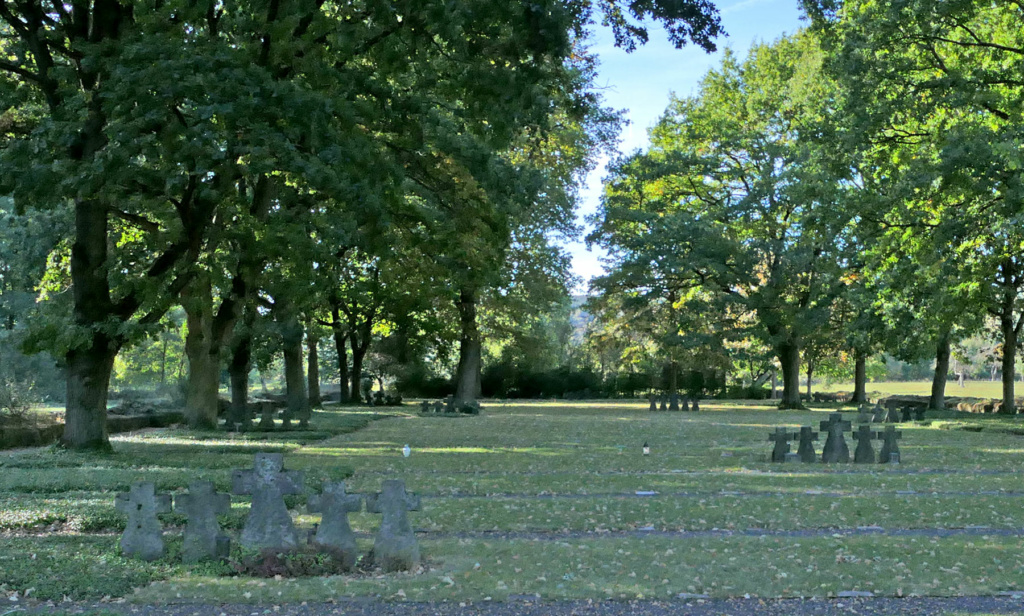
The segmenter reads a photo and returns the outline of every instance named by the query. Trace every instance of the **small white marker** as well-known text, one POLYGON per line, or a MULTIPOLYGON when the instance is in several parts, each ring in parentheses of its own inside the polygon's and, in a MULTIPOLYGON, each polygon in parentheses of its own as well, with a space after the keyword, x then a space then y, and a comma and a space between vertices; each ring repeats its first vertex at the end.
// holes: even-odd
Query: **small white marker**
POLYGON ((406 443, 402 449, 402 452, 404 457, 409 457, 411 454, 411 449, 409 445, 407 444, 406 443))
POLYGON ((647 442, 644 442, 642 449, 643 453, 645 456, 650 454, 650 448, 647 442))

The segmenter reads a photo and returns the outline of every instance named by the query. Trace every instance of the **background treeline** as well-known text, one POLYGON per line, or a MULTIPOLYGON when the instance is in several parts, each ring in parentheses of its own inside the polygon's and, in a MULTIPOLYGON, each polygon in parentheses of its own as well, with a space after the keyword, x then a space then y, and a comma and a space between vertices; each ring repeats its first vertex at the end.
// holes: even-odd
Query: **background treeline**
POLYGON ((280 362, 289 418, 305 424, 320 396, 319 354, 331 348, 342 400, 363 400, 373 378, 419 370, 448 377, 459 405, 479 396, 483 337, 507 338, 536 320, 569 291, 568 261, 557 244, 576 233, 574 208, 580 181, 614 139, 621 117, 602 106, 586 41, 598 21, 613 30, 616 44, 629 50, 647 40, 646 22, 657 21, 677 47, 692 42, 710 51, 720 30, 716 10, 707 0, 638 0, 494 2, 487 0, 288 0, 93 2, 26 0, 0 3, 0 278, 4 382, 33 380, 48 392, 62 376, 66 410, 65 447, 108 449, 105 425, 110 383, 140 378, 179 382, 187 421, 197 429, 216 425, 225 371, 230 385, 230 420, 247 420, 250 380, 280 362), (38 353, 38 366, 20 353, 38 353))

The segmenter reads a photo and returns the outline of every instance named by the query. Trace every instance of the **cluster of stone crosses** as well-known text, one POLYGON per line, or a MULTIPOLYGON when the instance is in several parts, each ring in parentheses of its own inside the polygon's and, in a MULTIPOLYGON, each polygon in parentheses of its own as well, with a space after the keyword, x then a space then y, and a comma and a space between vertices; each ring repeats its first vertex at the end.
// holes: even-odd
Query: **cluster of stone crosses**
MULTIPOLYGON (((882 431, 873 431, 870 425, 862 424, 851 434, 858 443, 853 455, 853 463, 867 463, 900 464, 900 452, 897 441, 902 438, 902 432, 889 425, 882 431), (872 445, 872 440, 882 440, 882 445, 877 457, 872 445)), ((819 433, 813 431, 812 427, 804 426, 797 432, 792 432, 783 427, 777 428, 769 434, 769 441, 775 442, 771 457, 771 462, 799 462, 812 463, 819 460, 813 443, 818 439, 819 433), (798 451, 793 454, 790 450, 790 441, 798 441, 798 451)), ((850 452, 843 433, 852 429, 851 421, 843 421, 841 413, 830 413, 828 420, 820 422, 820 430, 828 435, 820 459, 824 463, 850 463, 850 452)))
MULTIPOLYGON (((306 502, 309 513, 322 513, 322 520, 309 542, 335 557, 345 569, 351 569, 360 556, 347 514, 359 511, 365 502, 367 512, 382 514, 382 522, 373 546, 373 564, 387 572, 414 569, 421 561, 418 545, 406 512, 419 510, 420 498, 406 491, 402 480, 386 480, 380 493, 370 495, 348 494, 344 482, 324 482, 321 494, 310 495, 306 502)), ((252 495, 252 504, 238 542, 245 548, 286 552, 300 547, 301 541, 283 496, 303 493, 304 474, 300 471, 284 471, 282 454, 256 453, 253 470, 232 470, 232 493, 239 495, 252 495)), ((221 532, 216 516, 230 511, 230 494, 216 492, 211 481, 190 482, 188 493, 173 496, 174 510, 186 515, 182 560, 187 563, 228 557, 231 539, 221 532)), ((145 560, 159 559, 166 553, 158 514, 171 512, 172 495, 156 493, 153 482, 135 482, 129 492, 116 495, 115 507, 129 518, 120 542, 122 554, 145 560)))
POLYGON ((905 406, 899 410, 894 406, 888 406, 884 408, 876 402, 875 406, 871 408, 864 404, 860 405, 858 412, 858 423, 898 423, 914 421, 921 421, 925 419, 926 408, 922 406, 918 407, 905 406))
POLYGON ((649 411, 667 411, 700 412, 699 399, 696 397, 691 398, 687 396, 680 397, 677 393, 667 395, 657 396, 652 393, 649 397, 649 411), (680 400, 682 404, 680 407, 680 400))
POLYGON ((456 405, 454 396, 450 395, 443 401, 434 401, 422 400, 420 404, 420 415, 453 414, 478 415, 481 410, 481 406, 478 401, 472 401, 464 403, 460 405, 456 405))

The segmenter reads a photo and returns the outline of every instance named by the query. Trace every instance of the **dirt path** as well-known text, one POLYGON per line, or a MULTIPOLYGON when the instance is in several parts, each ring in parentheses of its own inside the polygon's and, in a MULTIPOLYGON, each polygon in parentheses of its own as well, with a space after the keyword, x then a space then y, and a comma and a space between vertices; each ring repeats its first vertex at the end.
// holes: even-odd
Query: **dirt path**
POLYGON ((538 602, 533 600, 475 603, 387 603, 374 600, 348 600, 335 603, 294 605, 250 604, 207 605, 203 604, 159 605, 111 604, 61 604, 57 606, 39 605, 23 608, 11 608, 13 612, 0 611, 0 615, 45 614, 56 612, 67 614, 113 613, 128 616, 258 616, 266 614, 277 616, 323 616, 334 615, 357 616, 666 616, 670 615, 709 616, 824 616, 843 615, 892 616, 896 615, 943 616, 951 614, 1024 614, 1024 597, 1002 597, 896 598, 878 598, 787 600, 762 600, 758 599, 603 602, 574 601, 538 602))

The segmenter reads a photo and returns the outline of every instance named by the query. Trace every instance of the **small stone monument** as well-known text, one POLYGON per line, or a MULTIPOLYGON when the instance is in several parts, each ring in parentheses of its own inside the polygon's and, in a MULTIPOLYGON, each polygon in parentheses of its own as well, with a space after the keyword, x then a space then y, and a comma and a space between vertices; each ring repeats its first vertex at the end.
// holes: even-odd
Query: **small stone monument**
POLYGON ((286 494, 297 494, 301 492, 304 475, 299 471, 283 471, 283 454, 257 453, 255 457, 254 470, 234 470, 232 478, 233 494, 249 494, 253 495, 251 508, 240 538, 241 545, 248 548, 263 549, 293 549, 299 546, 299 538, 283 498, 286 494))
POLYGON ((848 463, 850 458, 849 451, 843 432, 851 429, 851 423, 843 420, 841 413, 831 413, 828 420, 820 422, 820 430, 827 433, 826 442, 823 449, 822 462, 827 463, 848 463))
POLYGON ((875 406, 872 410, 872 423, 883 423, 886 418, 886 410, 880 406, 880 404, 876 402, 875 406))
POLYGON ((171 511, 171 497, 167 494, 156 494, 154 482, 134 482, 128 493, 118 493, 115 498, 115 506, 118 511, 126 514, 128 518, 125 530, 120 541, 121 550, 125 555, 148 561, 156 560, 164 555, 164 543, 162 537, 162 527, 157 517, 159 513, 167 513, 171 511))
POLYGON ((268 401, 262 401, 260 404, 260 411, 261 417, 258 426, 259 429, 268 431, 273 430, 275 426, 274 421, 275 410, 272 402, 268 401))
POLYGON ((189 490, 187 494, 176 495, 174 499, 175 510, 186 515, 187 523, 184 534, 183 555, 183 563, 195 563, 206 559, 227 557, 230 546, 230 538, 221 534, 217 515, 230 513, 230 495, 225 493, 217 493, 212 481, 194 481, 189 484, 189 490))
POLYGON ((901 423, 900 413, 895 406, 888 406, 886 411, 885 420, 886 423, 901 423))
POLYGON ((311 513, 322 513, 322 518, 314 538, 315 543, 328 549, 342 564, 345 571, 353 568, 358 557, 358 551, 354 535, 348 520, 348 513, 360 511, 363 503, 363 496, 358 494, 346 494, 345 482, 324 482, 322 495, 313 495, 308 498, 307 510, 311 513))
POLYGON ((444 404, 440 401, 435 401, 433 408, 434 409, 434 413, 443 413, 445 410, 444 404))
POLYGON ((659 407, 660 411, 667 411, 667 396, 663 395, 661 396, 660 397, 660 403, 659 407))
POLYGON ((885 430, 881 432, 879 437, 883 442, 879 457, 879 463, 900 463, 900 451, 898 447, 897 440, 902 439, 902 431, 896 431, 894 426, 886 426, 885 430))
POLYGON ((420 510, 420 498, 416 495, 406 492, 404 481, 398 480, 389 480, 384 482, 381 493, 366 497, 366 508, 368 512, 382 514, 382 523, 374 544, 373 552, 375 564, 381 567, 386 572, 390 572, 414 569, 419 563, 419 549, 406 512, 420 510))
POLYGON ((683 397, 681 410, 684 412, 690 412, 689 399, 688 397, 683 397))
POLYGON ((793 435, 784 428, 778 427, 769 436, 769 441, 774 441, 775 444, 771 456, 771 462, 785 462, 786 456, 790 451, 789 441, 793 439, 793 435))
POLYGON ((680 411, 679 404, 679 397, 677 393, 673 392, 670 396, 669 411, 680 411))
POLYGON ((692 406, 691 408, 692 412, 698 412, 700 411, 699 404, 699 399, 695 397, 694 397, 692 402, 692 406))
POLYGON ((456 412, 455 403, 455 399, 454 395, 449 395, 445 401, 445 406, 444 411, 448 413, 452 413, 456 412))
POLYGON ((814 432, 810 426, 805 426, 800 428, 799 439, 798 454, 802 462, 807 463, 812 463, 817 461, 817 456, 813 443, 818 439, 818 432, 814 432))
POLYGON ((431 408, 430 402, 426 400, 422 400, 420 407, 420 413, 425 414, 430 414, 430 406, 431 408))
POLYGON ((901 422, 909 422, 913 420, 914 409, 910 406, 904 406, 902 409, 902 413, 901 422))
POLYGON ((653 393, 649 395, 649 403, 650 401, 649 411, 654 412, 658 410, 657 403, 657 398, 653 393))
POLYGON ((871 423, 872 419, 872 416, 870 411, 866 405, 862 404, 859 408, 857 422, 861 424, 871 423))
POLYGON ((854 453, 854 463, 866 463, 870 464, 875 462, 875 454, 870 440, 878 438, 878 432, 872 431, 869 425, 860 425, 857 431, 852 434, 853 437, 858 443, 854 453))
POLYGON ((914 419, 917 421, 924 421, 927 408, 923 406, 920 406, 915 409, 915 415, 914 419))

